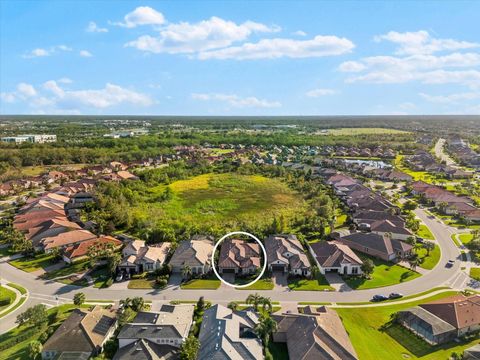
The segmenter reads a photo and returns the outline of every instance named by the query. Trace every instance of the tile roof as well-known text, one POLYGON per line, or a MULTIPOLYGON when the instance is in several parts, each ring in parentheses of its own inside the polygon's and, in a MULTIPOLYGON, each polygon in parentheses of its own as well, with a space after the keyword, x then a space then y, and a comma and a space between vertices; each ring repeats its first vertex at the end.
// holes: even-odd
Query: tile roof
POLYGON ((459 329, 471 326, 480 325, 480 294, 469 296, 457 295, 434 301, 424 304, 419 305, 426 310, 447 322, 456 328, 459 329))
POLYGON ((46 250, 57 247, 63 247, 68 245, 77 243, 92 239, 96 239, 96 235, 87 230, 74 230, 70 231, 66 231, 55 236, 49 237, 44 238, 42 242, 46 250))
POLYGON ((260 267, 261 263, 260 254, 260 247, 258 243, 248 242, 244 240, 226 238, 221 245, 221 247, 218 264, 219 267, 231 267, 246 268, 254 266, 260 267))
POLYGON ((210 263, 211 256, 213 251, 213 243, 210 239, 206 238, 198 238, 180 242, 171 259, 169 263, 171 265, 180 267, 184 265, 193 266, 202 266, 210 263))
POLYGON ((270 235, 264 242, 266 250, 268 262, 271 263, 277 261, 281 261, 286 264, 290 264, 292 269, 297 269, 310 267, 307 255, 304 253, 304 249, 300 242, 295 235, 270 235), (293 255, 289 257, 285 256, 286 252, 293 254, 293 255))
POLYGON ((147 339, 141 339, 131 343, 119 349, 114 355, 113 360, 180 360, 180 350, 176 347, 164 344, 157 344, 147 339))
POLYGON ((318 262, 321 267, 339 267, 343 264, 359 265, 363 264, 362 260, 347 246, 339 242, 335 241, 322 241, 310 244, 318 262))
POLYGON ((122 242, 110 236, 100 236, 99 238, 95 238, 87 240, 75 245, 67 247, 65 250, 64 255, 70 259, 86 256, 90 247, 96 246, 103 243, 111 243, 113 246, 118 247, 122 245, 122 242))

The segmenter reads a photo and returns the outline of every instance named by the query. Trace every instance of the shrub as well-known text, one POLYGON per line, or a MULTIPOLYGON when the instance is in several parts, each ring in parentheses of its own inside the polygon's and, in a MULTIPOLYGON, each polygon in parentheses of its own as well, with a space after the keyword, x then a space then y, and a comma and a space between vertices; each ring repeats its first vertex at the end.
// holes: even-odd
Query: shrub
POLYGON ((110 287, 113 283, 113 278, 109 278, 105 283, 105 285, 106 287, 110 287))

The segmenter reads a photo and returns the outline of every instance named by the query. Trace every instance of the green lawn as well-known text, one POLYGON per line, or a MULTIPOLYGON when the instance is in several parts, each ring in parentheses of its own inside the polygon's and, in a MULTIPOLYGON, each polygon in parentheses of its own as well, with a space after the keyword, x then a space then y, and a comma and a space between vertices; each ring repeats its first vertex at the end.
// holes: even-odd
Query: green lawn
POLYGON ((480 268, 478 267, 476 268, 471 268, 470 271, 470 277, 471 277, 476 280, 480 281, 480 268))
POLYGON ((288 282, 288 286, 291 290, 298 291, 334 291, 334 288, 330 286, 328 282, 322 274, 319 274, 317 279, 294 278, 289 278, 288 282))
POLYGON ((382 260, 374 258, 371 258, 375 265, 374 272, 371 274, 369 279, 362 277, 345 277, 344 280, 351 288, 356 290, 383 287, 392 285, 412 280, 420 276, 420 274, 395 264, 388 263, 382 260))
POLYGON ((390 315, 403 309, 456 294, 454 291, 433 296, 427 299, 388 306, 382 306, 362 308, 360 312, 357 308, 338 308, 336 309, 342 320, 360 360, 383 359, 412 359, 433 360, 448 359, 452 352, 461 352, 465 349, 478 343, 478 339, 465 343, 451 343, 440 346, 431 346, 419 339, 415 336, 394 326, 385 331, 380 330, 381 326, 388 323, 390 319, 390 315))
POLYGON ((107 281, 112 278, 112 277, 108 268, 106 265, 102 265, 104 266, 99 266, 88 274, 90 275, 88 276, 92 277, 94 283, 94 287, 97 288, 103 288, 108 287, 107 281))
POLYGON ((8 303, 4 305, 0 305, 0 312, 12 304, 15 300, 16 296, 15 292, 11 290, 4 287, 0 286, 0 300, 5 301, 3 300, 8 300, 8 303))
POLYGON ((427 257, 427 250, 424 248, 419 244, 416 250, 417 255, 418 255, 421 262, 420 267, 424 269, 430 270, 434 268, 439 261, 440 260, 441 252, 439 246, 435 244, 435 245, 434 249, 430 251, 429 255, 427 257))
POLYGON ((0 257, 2 257, 9 256, 13 254, 10 249, 10 247, 1 247, 0 250, 0 257))
POLYGON ((53 255, 47 254, 39 254, 32 257, 26 257, 15 260, 10 261, 9 264, 21 270, 28 272, 33 272, 54 264, 56 262, 53 255))
POLYGON ((171 198, 167 200, 161 200, 167 186, 163 184, 152 187, 147 187, 135 193, 137 200, 136 205, 126 210, 139 221, 145 221, 154 222, 153 226, 169 228, 181 224, 187 228, 195 228, 199 232, 210 232, 212 227, 231 228, 238 228, 240 223, 245 228, 253 227, 258 228, 270 226, 275 218, 283 216, 287 221, 299 216, 307 206, 301 195, 290 189, 288 185, 279 180, 257 175, 242 175, 233 173, 217 174, 210 173, 183 180, 176 181, 168 185, 171 191, 171 198))
POLYGON ((129 281, 128 285, 128 289, 155 289, 156 287, 156 283, 155 279, 149 279, 145 278, 147 279, 133 279, 129 281))
POLYGON ((71 275, 78 273, 82 273, 88 270, 90 266, 90 262, 88 261, 81 261, 68 265, 56 270, 50 271, 42 276, 43 278, 48 279, 53 279, 66 276, 71 275))
POLYGON ((254 283, 254 284, 247 287, 238 288, 238 289, 243 290, 271 290, 274 288, 274 284, 272 280, 273 279, 259 279, 259 280, 254 283))
POLYGON ((469 243, 472 239, 473 241, 473 235, 469 233, 464 233, 459 235, 458 236, 459 240, 465 245, 469 243))
POLYGON ((199 290, 204 289, 209 290, 213 290, 217 289, 220 285, 221 281, 217 279, 193 279, 189 281, 181 284, 181 289, 197 289, 199 290))
POLYGON ((424 238, 425 239, 435 240, 435 238, 428 227, 424 224, 420 224, 419 230, 418 230, 416 234, 420 237, 424 238))
POLYGON ((27 293, 27 290, 21 286, 17 284, 13 283, 8 283, 8 287, 9 286, 18 290, 21 294, 22 295, 23 295, 27 293))

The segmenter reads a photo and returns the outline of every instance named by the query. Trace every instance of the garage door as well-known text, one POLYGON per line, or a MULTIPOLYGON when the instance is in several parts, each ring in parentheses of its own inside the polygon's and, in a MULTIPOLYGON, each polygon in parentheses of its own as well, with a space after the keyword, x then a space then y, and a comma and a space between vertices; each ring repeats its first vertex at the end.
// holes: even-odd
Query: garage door
POLYGON ((222 273, 235 273, 235 269, 222 269, 222 273))
POLYGON ((285 271, 285 265, 277 264, 273 264, 272 267, 272 271, 285 271))

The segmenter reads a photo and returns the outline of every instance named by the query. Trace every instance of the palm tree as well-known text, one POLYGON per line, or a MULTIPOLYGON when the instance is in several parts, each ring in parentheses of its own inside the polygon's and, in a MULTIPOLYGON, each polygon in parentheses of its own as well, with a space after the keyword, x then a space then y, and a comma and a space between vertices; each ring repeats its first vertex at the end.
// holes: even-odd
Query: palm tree
POLYGON ((246 303, 249 305, 253 305, 256 312, 257 310, 258 312, 258 306, 262 300, 262 297, 257 293, 253 294, 251 294, 247 296, 246 303))
POLYGON ((417 267, 421 262, 417 255, 416 255, 412 257, 408 260, 410 267, 410 269, 413 271, 415 271, 417 267))
POLYGON ((268 297, 261 297, 260 304, 262 305, 262 309, 270 313, 272 310, 272 303, 270 298, 268 297))
POLYGON ((231 302, 226 306, 233 311, 236 311, 238 308, 238 303, 234 301, 231 302))
POLYGON ((190 278, 190 277, 192 274, 193 273, 191 267, 187 265, 184 265, 182 269, 182 276, 185 278, 190 278))
POLYGON ((273 332, 277 331, 278 326, 276 321, 272 319, 269 315, 264 314, 259 318, 259 322, 255 325, 255 331, 258 336, 262 339, 265 348, 268 348, 269 340, 270 340, 270 336, 273 332))
POLYGON ((435 244, 432 242, 427 241, 427 242, 424 243, 423 246, 427 251, 427 256, 429 256, 430 252, 431 251, 435 248, 435 244))

